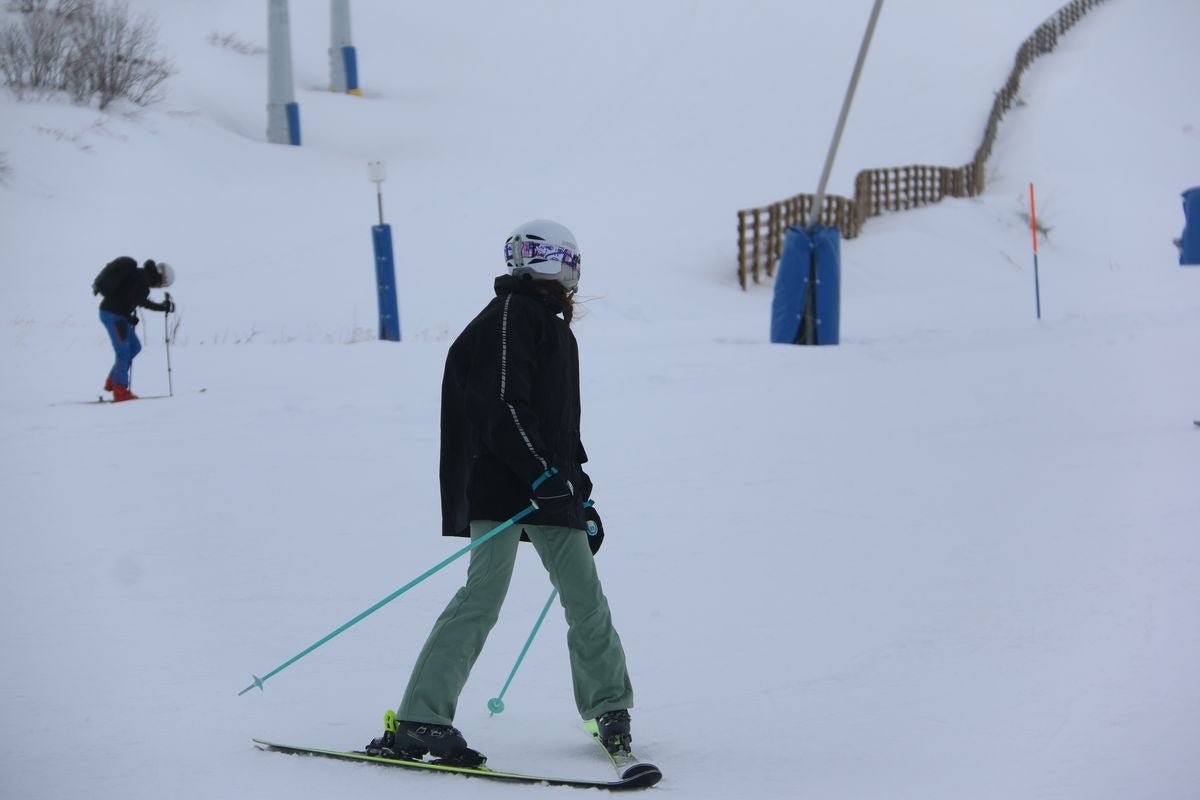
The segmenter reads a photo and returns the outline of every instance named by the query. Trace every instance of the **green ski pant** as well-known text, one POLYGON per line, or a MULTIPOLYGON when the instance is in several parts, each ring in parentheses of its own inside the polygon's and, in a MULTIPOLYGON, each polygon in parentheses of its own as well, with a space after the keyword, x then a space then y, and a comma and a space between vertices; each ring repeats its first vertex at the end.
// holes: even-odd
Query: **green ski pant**
MULTIPOLYGON (((466 584, 458 590, 434 626, 416 662, 397 715, 400 720, 448 725, 453 723, 459 696, 496 620, 511 580, 522 528, 538 553, 564 608, 568 627, 567 640, 576 704, 582 719, 592 719, 609 710, 629 708, 634 704, 622 643, 612 625, 610 613, 587 541, 586 531, 562 527, 518 524, 471 551, 466 584)), ((501 523, 490 521, 471 521, 472 540, 480 538, 501 523)))

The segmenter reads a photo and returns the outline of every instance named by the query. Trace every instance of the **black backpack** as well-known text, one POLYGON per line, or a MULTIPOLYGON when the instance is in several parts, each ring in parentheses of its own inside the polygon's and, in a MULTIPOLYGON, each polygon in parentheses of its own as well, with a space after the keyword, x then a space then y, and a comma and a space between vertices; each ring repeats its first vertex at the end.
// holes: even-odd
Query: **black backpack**
POLYGON ((106 265, 95 278, 92 285, 93 295, 102 295, 106 298, 116 292, 121 283, 137 269, 137 262, 130 257, 124 256, 113 260, 106 265))

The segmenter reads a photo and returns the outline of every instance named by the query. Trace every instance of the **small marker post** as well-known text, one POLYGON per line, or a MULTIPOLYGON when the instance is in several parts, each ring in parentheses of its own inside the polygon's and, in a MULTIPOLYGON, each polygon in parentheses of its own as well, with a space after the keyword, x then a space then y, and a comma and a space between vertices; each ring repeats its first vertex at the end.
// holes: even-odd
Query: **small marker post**
POLYGON ((1038 246, 1034 184, 1031 182, 1029 187, 1030 193, 1030 214, 1033 249, 1033 259, 1035 283, 1035 298, 1037 319, 1041 319, 1040 302, 1040 286, 1038 262, 1038 246))
POLYGON ((379 340, 400 342, 401 338, 395 274, 391 227, 384 222, 381 185, 387 176, 385 161, 368 162, 368 178, 376 184, 379 224, 371 227, 374 248, 379 310, 379 340))

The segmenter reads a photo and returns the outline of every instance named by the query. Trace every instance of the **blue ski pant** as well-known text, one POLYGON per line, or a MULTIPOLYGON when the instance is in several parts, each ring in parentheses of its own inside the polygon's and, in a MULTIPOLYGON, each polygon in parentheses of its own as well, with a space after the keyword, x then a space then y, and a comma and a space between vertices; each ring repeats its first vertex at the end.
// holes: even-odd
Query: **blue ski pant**
MULTIPOLYGON (((522 528, 530 539, 560 596, 568 627, 567 640, 576 706, 583 719, 592 719, 609 710, 632 708, 633 696, 623 646, 614 628, 585 531, 555 526, 517 525, 471 551, 466 584, 459 589, 435 624, 418 658, 396 716, 401 720, 448 725, 453 723, 459 696, 497 618, 511 580, 522 528)), ((493 521, 471 521, 471 539, 478 539, 501 523, 493 521)))
POLYGON ((103 310, 99 311, 100 319, 109 335, 115 354, 115 361, 110 373, 114 384, 129 387, 132 362, 142 348, 131 321, 125 317, 103 310))

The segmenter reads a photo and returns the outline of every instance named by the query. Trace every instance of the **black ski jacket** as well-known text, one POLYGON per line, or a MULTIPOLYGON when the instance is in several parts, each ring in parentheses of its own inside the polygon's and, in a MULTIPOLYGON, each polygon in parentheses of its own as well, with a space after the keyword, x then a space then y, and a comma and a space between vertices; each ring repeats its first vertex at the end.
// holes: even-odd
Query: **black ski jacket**
POLYGON ((577 342, 567 323, 557 315, 562 310, 527 281, 504 275, 495 280, 496 297, 471 321, 451 346, 447 358, 442 389, 440 478, 444 535, 467 537, 471 520, 506 520, 529 506, 533 482, 549 468, 556 468, 573 484, 578 502, 557 510, 539 509, 523 519, 530 523, 585 528, 583 502, 590 497, 592 485, 581 465, 588 461, 580 439, 580 398, 577 342))
POLYGON ((136 261, 124 255, 115 261, 129 264, 126 273, 112 294, 104 296, 99 309, 127 318, 136 325, 136 307, 142 307, 157 311, 165 311, 167 307, 165 303, 157 303, 148 299, 151 288, 158 285, 159 277, 157 270, 149 266, 137 267, 136 261))

